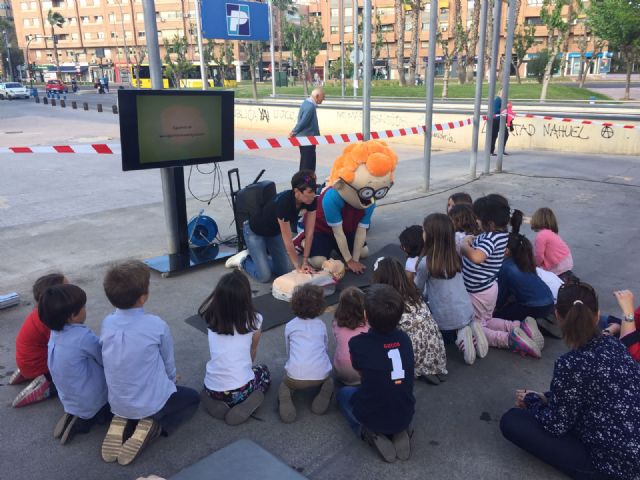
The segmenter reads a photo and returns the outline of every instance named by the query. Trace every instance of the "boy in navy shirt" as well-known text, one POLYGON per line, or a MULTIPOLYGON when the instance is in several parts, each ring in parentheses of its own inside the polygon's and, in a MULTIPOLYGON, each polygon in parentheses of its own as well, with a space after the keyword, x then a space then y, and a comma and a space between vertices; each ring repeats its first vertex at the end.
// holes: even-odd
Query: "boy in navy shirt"
POLYGON ((410 446, 411 424, 414 413, 415 399, 413 395, 414 359, 412 345, 408 336, 396 328, 404 312, 404 302, 399 293, 391 286, 382 284, 374 284, 365 293, 365 315, 370 327, 369 332, 355 336, 348 342, 353 366, 360 373, 362 380, 360 387, 344 387, 337 394, 338 405, 357 436, 361 438, 374 447, 387 462, 394 462, 396 458, 407 461, 411 452, 410 446))

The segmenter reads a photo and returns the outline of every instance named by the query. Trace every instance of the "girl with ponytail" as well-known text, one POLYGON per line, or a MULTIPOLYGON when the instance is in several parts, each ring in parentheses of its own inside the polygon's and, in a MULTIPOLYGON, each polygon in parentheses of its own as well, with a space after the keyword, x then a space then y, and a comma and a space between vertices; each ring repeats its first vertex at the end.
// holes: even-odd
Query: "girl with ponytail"
POLYGON ((613 337, 602 335, 598 327, 599 312, 597 295, 590 285, 578 282, 564 285, 559 289, 556 314, 565 342, 571 350, 556 360, 550 391, 543 394, 527 390, 516 390, 516 406, 503 415, 500 425, 503 435, 510 441, 574 479, 597 479, 602 478, 619 480, 640 478, 640 366, 629 355, 623 344, 613 337))

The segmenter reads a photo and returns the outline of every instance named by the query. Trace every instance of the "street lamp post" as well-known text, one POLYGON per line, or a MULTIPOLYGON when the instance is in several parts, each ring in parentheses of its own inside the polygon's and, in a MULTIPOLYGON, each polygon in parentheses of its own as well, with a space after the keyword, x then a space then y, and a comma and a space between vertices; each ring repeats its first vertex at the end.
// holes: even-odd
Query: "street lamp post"
POLYGON ((6 31, 2 31, 3 36, 5 44, 5 48, 7 56, 8 68, 8 77, 7 77, 9 81, 13 81, 14 79, 13 74, 13 70, 11 60, 10 49, 10 45, 8 40, 8 36, 6 31))
MULTIPOLYGON (((124 17, 121 2, 120 0, 116 4, 119 8, 121 19, 121 23, 123 35, 123 42, 125 59, 127 67, 127 78, 129 78, 130 68, 130 63, 128 47, 126 41, 126 34, 124 22, 124 17)), ((130 79, 129 82, 130 84, 130 79)))
POLYGON ((30 86, 32 89, 33 87, 33 76, 34 72, 30 69, 30 61, 29 50, 31 41, 38 39, 44 39, 46 43, 47 36, 33 35, 29 35, 29 38, 27 42, 26 49, 26 63, 29 68, 30 86))

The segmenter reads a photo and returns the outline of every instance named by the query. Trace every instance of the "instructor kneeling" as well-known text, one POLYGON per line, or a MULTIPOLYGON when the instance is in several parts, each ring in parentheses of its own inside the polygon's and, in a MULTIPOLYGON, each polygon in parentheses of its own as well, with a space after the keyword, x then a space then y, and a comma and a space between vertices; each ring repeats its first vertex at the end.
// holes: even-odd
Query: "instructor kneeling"
POLYGON ((226 268, 240 268, 259 282, 266 283, 274 276, 283 275, 295 269, 300 272, 307 273, 313 272, 308 260, 312 244, 316 217, 316 174, 309 170, 301 170, 292 177, 291 184, 292 188, 279 193, 263 206, 261 211, 253 215, 243 226, 243 234, 247 249, 229 258, 225 264, 226 268), (306 212, 304 225, 305 241, 303 258, 299 260, 292 239, 292 231, 297 232, 297 222, 300 215, 306 212))

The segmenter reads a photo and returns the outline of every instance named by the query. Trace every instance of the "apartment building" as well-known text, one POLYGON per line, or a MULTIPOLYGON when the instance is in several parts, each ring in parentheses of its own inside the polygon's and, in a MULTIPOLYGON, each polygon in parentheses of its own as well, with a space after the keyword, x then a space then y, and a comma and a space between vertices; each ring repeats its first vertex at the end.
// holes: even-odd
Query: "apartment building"
POLYGON ((0 0, 0 18, 6 18, 11 19, 12 17, 11 4, 9 0, 0 0))

